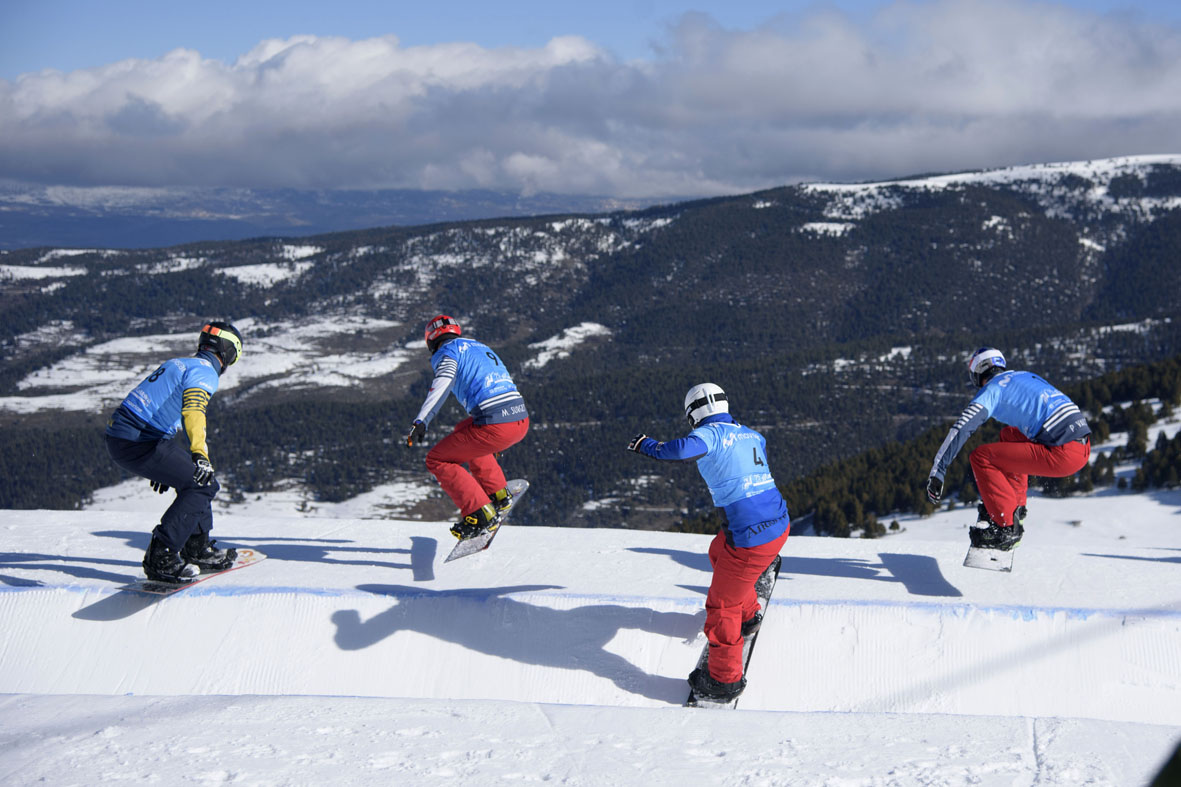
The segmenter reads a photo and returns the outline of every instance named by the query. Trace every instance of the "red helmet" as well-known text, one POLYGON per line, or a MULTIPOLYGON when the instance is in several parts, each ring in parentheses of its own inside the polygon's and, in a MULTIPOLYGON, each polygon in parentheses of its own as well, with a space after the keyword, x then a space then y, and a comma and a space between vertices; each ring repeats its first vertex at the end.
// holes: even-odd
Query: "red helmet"
POLYGON ((427 345, 432 353, 436 350, 442 338, 450 334, 456 337, 462 334, 460 325, 450 316, 441 314, 435 317, 427 323, 424 334, 427 345))

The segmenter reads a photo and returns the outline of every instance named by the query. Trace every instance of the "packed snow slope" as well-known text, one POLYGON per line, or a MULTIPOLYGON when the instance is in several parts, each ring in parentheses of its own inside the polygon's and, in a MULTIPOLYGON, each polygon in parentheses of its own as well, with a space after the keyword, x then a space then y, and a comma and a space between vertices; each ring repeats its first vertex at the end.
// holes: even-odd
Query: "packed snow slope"
POLYGON ((709 582, 708 537, 653 532, 506 527, 490 551, 452 563, 441 562, 453 542, 442 522, 219 516, 215 538, 266 552, 268 560, 163 599, 117 589, 142 574, 139 564, 156 511, 6 511, 0 520, 0 694, 0 763, 0 781, 74 783, 147 779, 300 784, 329 778, 361 783, 560 778, 582 784, 678 781, 841 784, 1141 784, 1181 738, 1181 492, 1135 495, 1111 492, 1088 498, 1032 501, 1030 524, 1012 575, 962 568, 971 508, 901 521, 905 532, 875 541, 792 536, 784 549, 782 572, 736 713, 682 709, 688 675, 702 647, 703 599, 709 582))

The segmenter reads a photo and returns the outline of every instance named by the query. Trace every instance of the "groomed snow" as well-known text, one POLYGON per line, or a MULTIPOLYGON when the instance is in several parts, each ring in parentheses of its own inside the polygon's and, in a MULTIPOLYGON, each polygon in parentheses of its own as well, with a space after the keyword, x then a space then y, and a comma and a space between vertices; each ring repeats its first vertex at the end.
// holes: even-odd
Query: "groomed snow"
POLYGON ((962 568, 969 508, 901 520, 903 532, 878 540, 790 537, 784 550, 783 572, 748 674, 751 683, 736 713, 683 709, 684 681, 702 646, 703 596, 709 581, 706 536, 618 530, 507 527, 491 550, 453 564, 440 562, 452 542, 443 522, 218 515, 214 536, 226 543, 262 549, 270 559, 161 601, 115 589, 137 575, 148 531, 167 501, 137 503, 134 511, 8 511, 0 524, 6 546, 0 569, 0 744, 0 778, 5 784, 129 782, 283 784, 433 784, 562 781, 573 784, 1143 785, 1181 738, 1181 603, 1175 576, 1181 553, 1181 491, 1136 495, 1109 491, 1087 498, 1031 499, 1029 527, 1011 575, 962 568))

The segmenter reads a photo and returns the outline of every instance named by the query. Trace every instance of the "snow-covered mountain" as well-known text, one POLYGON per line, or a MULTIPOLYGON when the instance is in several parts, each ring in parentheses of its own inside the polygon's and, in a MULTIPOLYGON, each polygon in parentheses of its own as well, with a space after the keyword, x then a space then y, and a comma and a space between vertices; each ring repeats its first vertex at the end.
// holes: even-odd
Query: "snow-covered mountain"
MULTIPOLYGON (((14 456, 11 489, 43 495, 19 505, 78 504, 108 484, 101 443, 86 442, 117 401, 165 356, 189 353, 197 327, 207 317, 229 317, 247 332, 246 357, 223 380, 211 437, 229 453, 222 464, 239 502, 288 489, 313 505, 329 506, 421 474, 421 458, 392 447, 417 409, 428 369, 420 335, 423 321, 442 311, 457 317, 471 335, 492 343, 509 365, 535 416, 530 453, 516 452, 517 471, 567 492, 536 512, 536 525, 549 518, 610 525, 599 501, 634 494, 636 468, 619 459, 619 446, 638 430, 677 430, 679 398, 689 385, 711 378, 734 392, 742 416, 768 433, 777 447, 777 477, 787 478, 887 441, 909 439, 960 407, 964 352, 983 343, 997 344, 1018 363, 1062 385, 1181 352, 1181 208, 1181 154, 1024 167, 865 184, 813 184, 628 212, 522 218, 152 249, 47 248, 0 252, 0 419, 10 446, 45 442, 38 455, 68 478, 51 479, 14 456), (318 427, 313 442, 299 438, 310 412, 318 427)), ((628 524, 657 528, 683 514, 686 481, 676 477, 641 485, 645 499, 628 524)))

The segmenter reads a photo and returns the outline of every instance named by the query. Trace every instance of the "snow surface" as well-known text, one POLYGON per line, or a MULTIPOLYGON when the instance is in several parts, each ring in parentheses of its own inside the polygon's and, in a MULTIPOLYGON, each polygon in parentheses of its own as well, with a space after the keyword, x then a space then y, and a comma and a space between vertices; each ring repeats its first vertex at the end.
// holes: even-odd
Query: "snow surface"
POLYGON ((54 267, 19 265, 0 265, 0 281, 7 280, 36 280, 50 278, 59 278, 83 275, 87 274, 87 269, 83 267, 54 267))
MULTIPOLYGON (((1087 161, 1060 162, 869 183, 812 183, 800 187, 807 193, 823 194, 831 198, 824 214, 832 220, 855 221, 884 210, 896 208, 901 204, 896 190, 939 191, 973 185, 1014 187, 1037 198, 1049 216, 1068 216, 1075 204, 1083 202, 1106 211, 1122 211, 1128 201, 1114 198, 1108 189, 1112 180, 1125 174, 1143 178, 1145 171, 1154 165, 1171 166, 1181 165, 1181 154, 1165 154, 1121 157, 1087 161), (1093 186, 1082 195, 1073 195, 1061 186, 1061 179, 1067 175, 1074 175, 1091 182, 1093 186)), ((1136 197, 1135 204, 1150 215, 1158 215, 1181 207, 1181 197, 1150 198, 1136 197)))
POLYGON ((824 235, 838 237, 843 235, 854 228, 854 224, 847 222, 809 222, 801 225, 801 230, 819 235, 824 235))
POLYGON ((271 287, 280 282, 298 277, 314 266, 312 262, 289 263, 263 263, 221 268, 216 271, 218 274, 232 278, 242 283, 266 287, 271 287))
POLYGON ((559 334, 537 343, 530 344, 529 347, 540 351, 535 357, 527 360, 522 364, 523 368, 541 368, 547 365, 550 361, 569 357, 573 349, 591 337, 611 335, 611 330, 604 325, 588 321, 564 330, 559 334))
POLYGON ((295 245, 285 244, 280 248, 280 253, 283 258, 290 261, 303 259, 321 253, 325 250, 321 247, 310 245, 295 245))
POLYGON ((1176 578, 1181 556, 1181 490, 1140 496, 1107 490, 1089 497, 1031 500, 1027 533, 1010 575, 962 568, 971 508, 899 520, 903 531, 880 540, 789 537, 781 576, 748 673, 750 684, 735 713, 684 709, 685 679, 702 647, 703 597, 709 582, 708 536, 605 529, 506 528, 490 551, 448 565, 441 562, 452 541, 443 522, 218 514, 214 537, 267 552, 270 559, 163 600, 116 590, 137 575, 150 528, 167 502, 159 497, 130 511, 10 511, 0 514, 5 549, 0 565, 0 783, 434 784, 557 781, 571 784, 1040 785, 1142 785, 1181 740, 1181 593, 1176 578))

